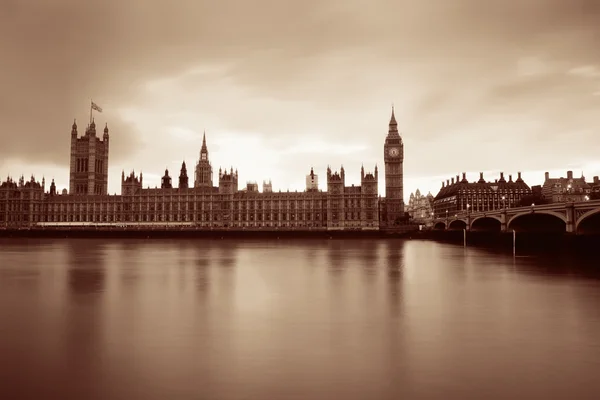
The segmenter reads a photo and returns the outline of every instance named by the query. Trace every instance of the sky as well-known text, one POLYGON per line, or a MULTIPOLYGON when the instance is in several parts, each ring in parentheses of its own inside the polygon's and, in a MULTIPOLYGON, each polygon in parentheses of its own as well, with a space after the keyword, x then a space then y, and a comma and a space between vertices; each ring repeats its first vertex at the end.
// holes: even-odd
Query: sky
POLYGON ((109 193, 119 193, 121 171, 144 172, 144 186, 158 186, 165 167, 176 177, 184 159, 190 171, 198 159, 204 131, 215 175, 220 166, 238 168, 241 187, 247 181, 271 179, 275 190, 303 190, 311 166, 319 176, 319 186, 326 190, 326 167, 345 168, 347 185, 360 184, 360 165, 368 172, 379 166, 379 193, 384 194, 383 145, 388 128, 392 102, 405 148, 405 199, 416 189, 436 195, 442 181, 463 173, 475 181, 483 171, 489 180, 521 171, 528 185, 541 184, 546 170, 553 176, 565 176, 568 169, 589 179, 600 174, 600 3, 596 0, 506 0, 498 3, 475 0, 305 0, 297 3, 278 0, 184 0, 158 1, 2 0, 0 10, 0 176, 54 178, 59 189, 68 186, 69 140, 73 119, 77 119, 81 135, 88 121, 91 98, 104 110, 95 114, 96 124, 110 128, 109 193))

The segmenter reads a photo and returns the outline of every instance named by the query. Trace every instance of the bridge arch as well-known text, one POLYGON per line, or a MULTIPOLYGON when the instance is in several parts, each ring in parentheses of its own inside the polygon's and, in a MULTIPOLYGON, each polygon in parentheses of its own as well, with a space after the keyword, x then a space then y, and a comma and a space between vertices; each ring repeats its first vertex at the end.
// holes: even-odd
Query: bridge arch
POLYGON ((434 230, 445 230, 446 228, 446 224, 443 222, 439 221, 434 224, 434 230))
POLYGON ((450 230, 462 230, 467 228, 467 224, 466 221, 458 219, 456 220, 454 220, 449 223, 448 228, 450 230))
POLYGON ((576 234, 600 234, 600 208, 596 208, 598 209, 591 210, 583 214, 576 222, 576 234))
POLYGON ((511 217, 508 221, 507 226, 507 230, 511 230, 529 232, 548 232, 546 233, 566 232, 566 216, 557 212, 549 211, 535 211, 531 211, 519 213, 511 217))
POLYGON ((471 223, 471 231, 501 231, 502 224, 500 218, 493 216, 482 216, 474 219, 471 223))

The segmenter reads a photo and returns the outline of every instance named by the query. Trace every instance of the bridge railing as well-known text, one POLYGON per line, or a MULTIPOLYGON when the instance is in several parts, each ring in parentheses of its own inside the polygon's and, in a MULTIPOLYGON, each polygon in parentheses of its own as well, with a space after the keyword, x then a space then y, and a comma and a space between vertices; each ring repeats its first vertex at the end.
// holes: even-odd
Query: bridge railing
POLYGON ((486 215, 497 215, 505 212, 516 213, 532 210, 545 211, 559 210, 571 205, 576 208, 580 206, 590 207, 600 207, 600 200, 586 200, 588 201, 574 202, 567 202, 543 204, 509 208, 503 208, 485 211, 468 212, 464 211, 451 215, 435 218, 434 221, 441 221, 462 219, 470 217, 471 219, 486 215))

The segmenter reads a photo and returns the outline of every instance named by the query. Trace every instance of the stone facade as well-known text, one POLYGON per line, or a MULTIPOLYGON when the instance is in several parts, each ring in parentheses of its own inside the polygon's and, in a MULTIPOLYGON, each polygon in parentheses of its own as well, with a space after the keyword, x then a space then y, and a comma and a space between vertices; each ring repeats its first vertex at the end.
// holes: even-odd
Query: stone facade
POLYGON ((433 210, 433 202, 434 198, 432 194, 422 195, 418 188, 415 193, 411 193, 406 210, 410 216, 413 222, 428 226, 432 226, 434 217, 433 210))
POLYGON ((385 140, 384 149, 385 174, 386 196, 384 218, 381 222, 387 227, 392 227, 400 224, 405 217, 403 194, 403 168, 404 150, 403 141, 399 133, 393 109, 389 125, 388 134, 385 140))
POLYGON ((598 176, 594 176, 593 181, 591 184, 590 199, 600 199, 600 180, 598 176))
POLYGON ((109 151, 109 131, 106 124, 103 134, 103 140, 96 136, 96 126, 93 120, 87 128, 84 136, 78 137, 78 128, 76 122, 73 123, 71 133, 70 164, 70 177, 69 194, 78 195, 106 195, 108 192, 108 173, 109 151))
POLYGON ((95 135, 95 123, 91 123, 83 138, 78 138, 76 123, 72 127, 70 191, 59 195, 53 181, 50 192, 45 191, 44 184, 32 180, 26 183, 23 179, 17 183, 8 178, 0 187, 0 226, 21 226, 144 225, 173 226, 182 225, 199 228, 242 229, 313 229, 336 230, 373 230, 394 224, 397 218, 404 213, 402 164, 403 160, 403 147, 393 112, 384 148, 385 154, 387 200, 378 197, 378 174, 377 165, 371 173, 361 168, 361 185, 346 185, 344 167, 337 171, 327 168, 327 191, 318 190, 316 174, 311 168, 305 192, 273 192, 271 181, 263 182, 263 191, 259 193, 257 184, 250 184, 243 190, 238 190, 238 172, 232 168, 228 171, 219 169, 217 186, 213 185, 212 167, 204 134, 199 159, 195 167, 193 188, 188 182, 186 166, 183 162, 178 181, 179 187, 175 188, 168 170, 162 178, 160 188, 143 188, 143 176, 132 171, 127 177, 123 171, 121 178, 121 195, 107 195, 108 147, 108 128, 104 128, 104 137, 101 142, 95 135), (382 214, 387 217, 386 221, 380 221, 382 214))
POLYGON ((442 183, 442 187, 439 192, 435 197, 433 203, 435 218, 445 218, 468 210, 472 212, 488 211, 519 206, 522 198, 531 195, 531 189, 523 180, 519 171, 518 176, 514 182, 510 174, 508 182, 504 177, 504 173, 500 173, 500 179, 496 179, 493 183, 484 181, 483 173, 480 173, 480 179, 476 182, 468 182, 466 178, 466 173, 462 173, 462 179, 459 179, 459 175, 442 183))
POLYGON ((567 177, 554 178, 550 178, 549 173, 545 172, 545 180, 542 186, 542 195, 549 203, 572 202, 577 202, 587 200, 589 199, 592 189, 592 185, 588 184, 583 175, 579 178, 573 178, 573 171, 567 171, 567 177))

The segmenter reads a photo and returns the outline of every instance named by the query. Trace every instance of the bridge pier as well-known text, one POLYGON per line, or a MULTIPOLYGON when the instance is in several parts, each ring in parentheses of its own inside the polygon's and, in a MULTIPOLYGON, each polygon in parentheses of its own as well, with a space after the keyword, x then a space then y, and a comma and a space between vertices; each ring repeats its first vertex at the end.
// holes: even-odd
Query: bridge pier
POLYGON ((566 232, 568 233, 572 233, 576 232, 576 218, 575 207, 573 202, 569 203, 567 203, 566 208, 565 206, 566 212, 566 232))
POLYGON ((506 209, 504 209, 502 213, 500 215, 501 228, 501 232, 506 232, 507 230, 507 218, 506 209))

